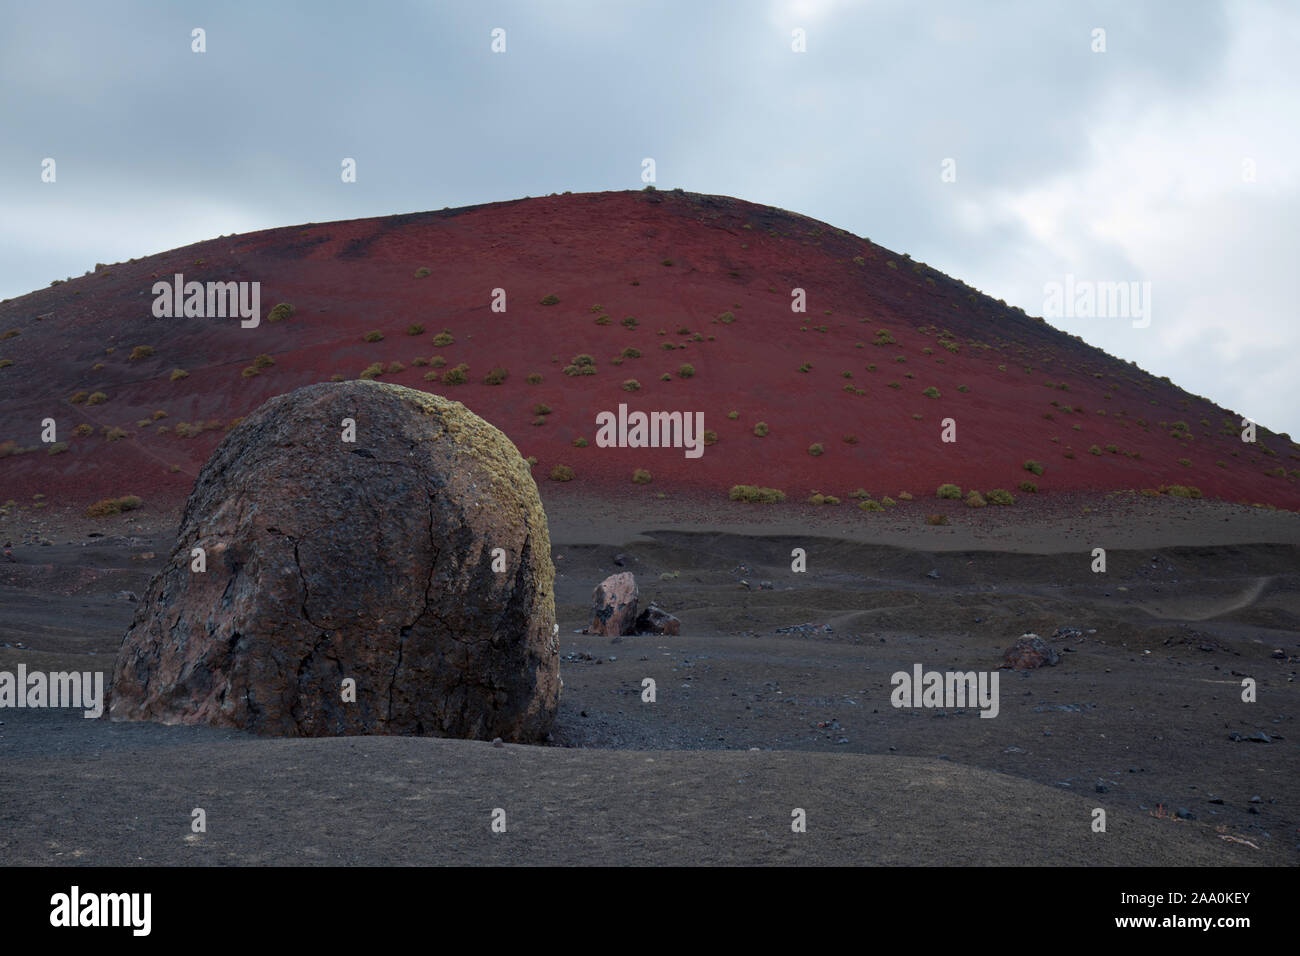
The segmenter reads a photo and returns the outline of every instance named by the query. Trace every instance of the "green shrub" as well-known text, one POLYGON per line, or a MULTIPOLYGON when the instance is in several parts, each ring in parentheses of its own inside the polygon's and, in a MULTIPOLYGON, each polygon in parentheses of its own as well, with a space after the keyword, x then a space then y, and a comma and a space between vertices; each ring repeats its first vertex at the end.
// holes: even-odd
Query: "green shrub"
POLYGON ((939 399, 940 394, 936 387, 931 386, 923 390, 922 394, 927 397, 934 399, 939 399))
POLYGON ((57 443, 50 444, 47 450, 48 454, 53 455, 60 454, 67 451, 69 447, 68 442, 55 442, 57 443))
POLYGON ((824 449, 822 443, 814 443, 809 446, 808 450, 809 454, 815 457, 824 454, 824 449))
POLYGON ((566 482, 574 479, 575 473, 571 467, 564 465, 557 465, 552 468, 549 476, 552 481, 566 482))
POLYGON ((578 448, 583 448, 588 447, 588 440, 584 437, 580 436, 573 440, 572 445, 578 448))
POLYGON ((926 520, 929 525, 947 525, 948 521, 947 516, 942 514, 927 514, 926 520))
MULTIPOLYGON (((540 304, 544 306, 552 306, 559 303, 560 301, 556 295, 552 294, 548 294, 540 300, 540 304)), ((559 479, 562 480, 569 480, 567 479, 559 479)))
POLYGON ((136 361, 150 357, 155 354, 155 350, 150 346, 143 345, 134 347, 129 356, 129 361, 136 361))
POLYGON ((881 504, 886 507, 892 507, 896 506, 897 502, 892 498, 888 496, 884 496, 881 500, 881 504))
POLYGON ((1094 444, 1089 449, 1089 453, 1096 456, 1099 456, 1103 453, 1100 447, 1094 444))
POLYGON ((642 356, 642 354, 640 350, 634 347, 627 347, 622 350, 620 356, 624 358, 638 358, 642 356))
POLYGON ((5 358, 0 360, 0 368, 6 368, 14 365, 14 361, 11 359, 5 358))
POLYGON ((422 334, 425 332, 425 328, 422 324, 414 323, 409 325, 406 330, 406 334, 409 336, 417 336, 422 334))
POLYGON ((635 329, 639 324, 638 320, 633 316, 630 315, 621 320, 620 324, 629 329, 635 329))
POLYGON ((641 387, 640 383, 634 379, 628 379, 621 384, 621 388, 626 391, 633 392, 639 390, 641 387))
POLYGON ((107 402, 108 396, 101 391, 97 391, 88 396, 84 403, 89 406, 93 406, 107 402))
POLYGON ((653 478, 650 471, 643 469, 636 469, 633 474, 632 481, 637 484, 650 484, 653 478))
POLYGON ((85 516, 94 518, 105 517, 112 515, 121 513, 121 507, 118 499, 107 499, 102 499, 87 507, 85 511, 85 516))
POLYGON ((1014 497, 1007 491, 1003 489, 993 489, 987 496, 987 500, 989 504, 1003 506, 1009 506, 1014 504, 1014 497))
POLYGON ((275 365, 274 359, 268 353, 260 353, 253 361, 253 366, 259 369, 266 368, 275 365))
POLYGON ((416 278, 421 278, 428 277, 432 272, 426 267, 419 267, 414 274, 416 278))
POLYGON ((430 359, 429 363, 432 368, 437 369, 445 367, 447 364, 447 360, 442 356, 435 356, 430 359))
POLYGON ((764 422, 760 422, 755 425, 753 432, 756 437, 766 437, 769 433, 769 426, 764 422))
POLYGON ((938 487, 936 494, 938 498, 956 500, 962 498, 962 492, 960 487, 954 484, 946 483, 938 487))
POLYGON ((1161 493, 1176 497, 1198 499, 1202 497, 1202 493, 1199 488, 1193 486, 1171 485, 1162 485, 1159 490, 1161 493))
POLYGON ((373 330, 367 333, 363 336, 364 342, 373 343, 383 340, 384 336, 379 330, 373 330))
POLYGON ((1034 460, 1026 460, 1023 464, 1024 470, 1029 471, 1034 474, 1041 476, 1044 471, 1044 466, 1040 463, 1034 460))
POLYGON ((449 329, 445 328, 432 339, 432 343, 437 347, 445 347, 453 344, 455 340, 449 329))
POLYGON ((710 430, 705 430, 703 434, 703 444, 706 446, 711 446, 717 443, 718 437, 716 431, 710 430))
POLYGON ((182 369, 177 368, 172 370, 169 377, 170 381, 174 382, 185 378, 189 376, 188 372, 182 369))
POLYGON ((901 501, 909 501, 913 500, 913 495, 909 492, 903 491, 899 493, 898 498, 901 501))
POLYGON ((543 380, 543 376, 538 373, 530 373, 525 380, 528 384, 533 385, 541 384, 543 380))
POLYGON ((260 370, 254 366, 248 366, 242 370, 242 377, 247 378, 255 377, 260 374, 260 370))
POLYGON ((267 318, 269 322, 274 323, 285 320, 295 313, 295 307, 287 303, 279 303, 269 311, 267 318))
POLYGON ((74 430, 74 434, 79 437, 86 437, 94 433, 93 426, 84 423, 77 426, 74 430))
POLYGON ((371 364, 361 371, 359 377, 364 380, 374 380, 383 374, 384 368, 383 364, 377 362, 371 364))
POLYGON ((734 420, 738 419, 739 415, 737 411, 733 410, 728 412, 727 417, 730 420, 734 420))
POLYGON ((812 364, 808 362, 805 362, 800 365, 798 370, 803 373, 807 373, 813 368, 812 364))
POLYGON ((483 379, 484 384, 491 385, 502 385, 508 376, 508 371, 500 367, 495 367, 483 379))
POLYGON ((733 501, 740 501, 764 503, 774 503, 784 501, 786 497, 784 492, 777 489, 761 487, 750 485, 734 485, 729 492, 729 498, 733 501))
POLYGON ((468 380, 467 374, 468 366, 462 363, 448 370, 442 374, 441 379, 442 384, 447 385, 458 385, 465 384, 468 380))
POLYGON ((871 499, 867 499, 860 502, 858 506, 861 510, 871 512, 883 512, 885 509, 884 505, 871 499))
POLYGON ((542 416, 551 414, 552 410, 550 406, 543 403, 537 403, 533 409, 533 414, 542 416))
POLYGON ((1178 463, 1186 467, 1190 467, 1192 463, 1189 459, 1185 458, 1178 459, 1178 463))
POLYGON ((691 378, 695 373, 694 367, 689 364, 682 364, 678 370, 678 375, 680 378, 687 379, 691 378))
POLYGON ((1031 481, 1026 480, 1021 482, 1018 487, 1022 491, 1028 493, 1035 493, 1039 490, 1037 484, 1031 481))
POLYGON ((735 321, 735 317, 733 313, 729 311, 725 311, 718 316, 717 318, 720 323, 726 325, 730 325, 735 321))

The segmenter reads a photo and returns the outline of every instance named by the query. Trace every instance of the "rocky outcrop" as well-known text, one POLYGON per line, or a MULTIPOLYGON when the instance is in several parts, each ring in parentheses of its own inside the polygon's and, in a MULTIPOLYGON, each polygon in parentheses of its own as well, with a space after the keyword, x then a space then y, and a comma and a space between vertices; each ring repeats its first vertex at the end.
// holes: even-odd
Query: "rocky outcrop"
POLYGON ((1004 653, 1003 666, 1016 669, 1034 669, 1045 665, 1054 667, 1059 661, 1059 654, 1036 634, 1028 633, 1018 638, 1014 645, 1004 653))
POLYGON ((633 634, 636 622, 639 593, 633 573, 622 572, 608 577, 597 586, 593 594, 592 620, 584 632, 593 635, 616 636, 633 634))
POLYGON ((117 656, 110 716, 170 723, 205 723, 277 735, 418 734, 530 742, 545 738, 554 718, 560 688, 549 530, 529 467, 506 436, 458 403, 388 383, 356 381, 308 386, 270 400, 232 430, 201 471, 186 506, 170 561, 151 583, 117 656))

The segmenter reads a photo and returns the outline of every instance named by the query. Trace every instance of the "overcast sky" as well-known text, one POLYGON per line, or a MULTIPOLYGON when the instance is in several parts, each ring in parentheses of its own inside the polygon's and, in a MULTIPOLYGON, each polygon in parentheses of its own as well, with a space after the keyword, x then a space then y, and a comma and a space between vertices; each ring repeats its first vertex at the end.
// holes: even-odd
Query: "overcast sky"
POLYGON ((575 191, 641 188, 642 158, 655 159, 658 187, 724 194, 800 212, 876 241, 1040 316, 1052 281, 1150 282, 1151 322, 1143 329, 1127 318, 1050 318, 1051 323, 1278 430, 1300 437, 1296 288, 1300 243, 1300 4, 1284 2, 854 2, 847 0, 420 2, 0 2, 0 298, 16 296, 93 267, 233 232, 575 191), (344 156, 357 160, 356 183, 339 178, 344 156), (192 52, 192 29, 206 31, 206 53, 192 52), (505 30, 505 53, 491 51, 493 28, 505 30), (56 182, 41 182, 44 159, 55 159, 56 182), (806 52, 791 49, 802 29, 806 52))

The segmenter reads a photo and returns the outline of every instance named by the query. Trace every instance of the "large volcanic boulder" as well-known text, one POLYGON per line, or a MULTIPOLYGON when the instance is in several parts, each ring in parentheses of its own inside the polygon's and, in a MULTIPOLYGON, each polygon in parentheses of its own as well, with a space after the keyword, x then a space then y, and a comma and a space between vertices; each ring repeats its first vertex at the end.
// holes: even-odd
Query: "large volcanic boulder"
POLYGON ((233 429, 202 470, 186 505, 170 562, 154 577, 117 654, 110 712, 112 718, 237 727, 271 735, 417 734, 536 742, 546 736, 555 716, 560 687, 549 532, 530 469, 506 436, 458 403, 388 383, 356 381, 308 386, 270 400, 233 429), (202 548, 207 570, 194 571, 195 548, 202 548), (346 441, 345 419, 355 423, 355 441, 346 441))

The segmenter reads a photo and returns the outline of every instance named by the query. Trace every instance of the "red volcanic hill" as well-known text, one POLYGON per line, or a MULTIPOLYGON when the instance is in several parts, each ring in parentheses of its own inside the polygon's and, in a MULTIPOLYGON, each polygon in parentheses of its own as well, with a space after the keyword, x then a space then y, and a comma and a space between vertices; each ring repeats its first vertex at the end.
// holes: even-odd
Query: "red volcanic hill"
POLYGON ((1140 370, 935 270, 832 226, 775 208, 691 193, 642 191, 554 196, 408 215, 280 228, 218 239, 112 266, 0 304, 0 501, 43 493, 53 505, 135 493, 155 504, 181 501, 225 428, 270 397, 308 383, 366 376, 452 396, 505 431, 534 466, 541 485, 556 464, 573 468, 575 489, 631 491, 633 470, 648 469, 656 489, 725 496, 735 483, 776 487, 795 500, 812 492, 933 495, 940 482, 986 491, 1035 481, 1041 492, 1195 486, 1208 497, 1300 509, 1300 446, 1260 427, 1254 445, 1240 440, 1241 416, 1140 370), (596 415, 624 403, 632 410, 700 412, 717 441, 695 459, 674 448, 601 448, 596 445, 596 415), (188 282, 261 282, 261 324, 245 329, 238 318, 154 317, 154 284, 178 273, 188 282), (60 446, 42 444, 43 420, 54 419, 60 446), (583 354, 591 356, 594 374, 565 374, 583 354), (941 442, 941 421, 956 421, 956 442, 941 442), (806 294, 806 313, 790 308, 796 287, 806 294), (267 315, 278 302, 293 305, 288 319, 267 315), (506 311, 491 308, 497 290, 504 290, 506 311), (1027 459, 1043 464, 1041 477, 1024 470, 1027 459))

